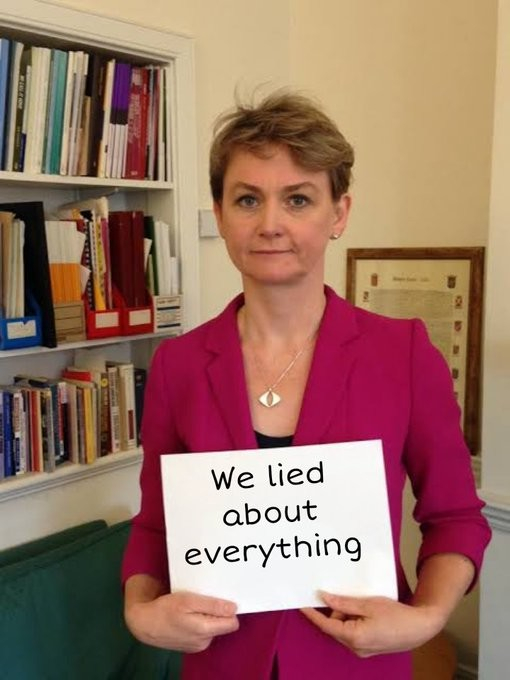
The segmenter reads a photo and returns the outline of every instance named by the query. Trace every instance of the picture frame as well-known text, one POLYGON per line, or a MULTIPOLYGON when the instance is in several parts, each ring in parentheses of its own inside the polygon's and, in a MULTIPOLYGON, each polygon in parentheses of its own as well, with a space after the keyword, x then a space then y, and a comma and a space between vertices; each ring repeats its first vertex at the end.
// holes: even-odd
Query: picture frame
POLYGON ((462 414, 462 425, 465 438, 472 455, 480 454, 480 433, 481 345, 485 248, 481 247, 431 247, 427 248, 352 248, 347 250, 346 298, 357 306, 386 316, 402 318, 421 318, 425 324, 431 340, 441 352, 450 368, 454 389, 462 414))

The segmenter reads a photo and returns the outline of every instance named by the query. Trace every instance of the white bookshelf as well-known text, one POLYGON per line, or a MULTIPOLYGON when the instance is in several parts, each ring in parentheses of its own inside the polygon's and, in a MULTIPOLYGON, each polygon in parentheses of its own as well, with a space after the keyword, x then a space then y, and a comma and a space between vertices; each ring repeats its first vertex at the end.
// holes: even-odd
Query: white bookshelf
MULTIPOLYGON (((199 293, 196 146, 193 41, 188 37, 36 0, 3 0, 0 4, 0 35, 39 45, 69 49, 83 49, 140 63, 170 65, 171 81, 167 93, 171 127, 171 181, 146 181, 48 175, 26 175, 22 173, 0 171, 0 202, 30 200, 43 200, 48 213, 64 203, 94 196, 108 195, 111 209, 140 209, 168 222, 173 226, 181 267, 182 307, 183 329, 189 329, 199 322, 199 293)), ((30 501, 40 495, 51 505, 56 493, 61 504, 63 494, 68 494, 71 504, 79 486, 85 479, 90 486, 100 476, 118 476, 125 480, 126 471, 131 475, 124 498, 121 488, 114 499, 101 498, 84 516, 108 518, 112 504, 124 503, 128 514, 137 502, 132 499, 133 477, 138 475, 141 452, 137 450, 108 456, 89 466, 65 464, 55 472, 24 475, 0 482, 0 501, 3 514, 12 503, 14 509, 23 500, 23 518, 16 521, 26 528, 8 536, 0 526, 0 548, 61 528, 62 518, 40 527, 41 518, 34 516, 41 499, 31 509, 30 501)), ((73 351, 81 347, 103 346, 106 357, 133 361, 139 365, 148 365, 155 347, 165 334, 138 335, 62 345, 53 349, 42 347, 0 352, 0 383, 9 383, 16 372, 31 372, 55 377, 63 367, 72 361, 73 351)))

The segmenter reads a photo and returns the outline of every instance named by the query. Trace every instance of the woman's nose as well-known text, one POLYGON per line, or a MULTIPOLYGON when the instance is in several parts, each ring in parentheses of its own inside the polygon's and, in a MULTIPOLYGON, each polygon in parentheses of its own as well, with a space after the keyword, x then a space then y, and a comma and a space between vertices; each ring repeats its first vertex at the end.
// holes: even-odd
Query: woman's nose
POLYGON ((276 202, 267 201, 264 205, 259 214, 260 219, 259 226, 259 233, 264 236, 269 237, 279 236, 283 231, 283 216, 281 208, 276 202))

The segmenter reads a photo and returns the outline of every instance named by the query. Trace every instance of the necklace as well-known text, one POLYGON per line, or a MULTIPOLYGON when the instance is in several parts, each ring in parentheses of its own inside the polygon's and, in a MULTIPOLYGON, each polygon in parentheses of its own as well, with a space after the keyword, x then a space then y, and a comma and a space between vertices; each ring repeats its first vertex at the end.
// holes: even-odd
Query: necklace
MULTIPOLYGON (((314 331, 306 340, 303 346, 295 354, 290 362, 272 385, 268 387, 266 391, 257 398, 260 404, 261 404, 267 408, 272 408, 282 401, 282 397, 274 390, 290 371, 307 348, 312 339, 315 335, 316 331, 314 331)), ((260 373, 262 372, 255 356, 254 358, 260 373)))

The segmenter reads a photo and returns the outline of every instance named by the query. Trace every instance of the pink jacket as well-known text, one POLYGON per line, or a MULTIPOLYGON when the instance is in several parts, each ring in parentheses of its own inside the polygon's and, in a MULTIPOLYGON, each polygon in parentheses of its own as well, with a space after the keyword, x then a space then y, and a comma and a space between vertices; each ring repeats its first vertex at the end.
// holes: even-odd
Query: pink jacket
MULTIPOLYGON (((421 321, 393 320, 355 308, 326 287, 327 304, 317 340, 313 361, 293 444, 299 445, 382 438, 383 443, 400 599, 405 601, 410 594, 399 557, 403 485, 408 474, 417 500, 414 515, 424 534, 417 569, 426 557, 441 552, 456 552, 469 556, 478 571, 491 533, 481 511, 483 504, 476 496, 468 452, 459 425, 459 409, 454 398, 448 366, 431 344, 421 321)), ((168 583, 159 457, 163 453, 257 448, 250 415, 235 313, 244 300, 240 295, 217 317, 185 335, 162 343, 154 358, 146 390, 142 436, 145 456, 141 476, 142 504, 140 513, 135 517, 123 565, 123 580, 136 573, 148 573, 168 583)), ((240 631, 216 639, 206 651, 185 657, 183 676, 186 680, 268 680, 274 653, 278 655, 281 680, 381 680, 408 680, 411 676, 409 654, 382 655, 362 660, 315 628, 297 610, 240 616, 240 631)))

